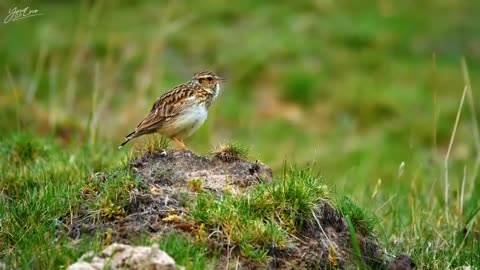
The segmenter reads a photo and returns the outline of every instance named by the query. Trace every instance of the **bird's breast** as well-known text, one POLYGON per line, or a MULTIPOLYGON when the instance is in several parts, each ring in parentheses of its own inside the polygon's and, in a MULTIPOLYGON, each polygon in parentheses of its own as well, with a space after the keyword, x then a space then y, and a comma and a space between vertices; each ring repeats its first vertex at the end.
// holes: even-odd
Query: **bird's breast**
POLYGON ((173 122, 173 128, 171 131, 172 135, 174 135, 185 138, 190 136, 194 132, 204 123, 206 119, 208 114, 207 109, 204 104, 198 103, 191 106, 178 115, 176 117, 173 122))

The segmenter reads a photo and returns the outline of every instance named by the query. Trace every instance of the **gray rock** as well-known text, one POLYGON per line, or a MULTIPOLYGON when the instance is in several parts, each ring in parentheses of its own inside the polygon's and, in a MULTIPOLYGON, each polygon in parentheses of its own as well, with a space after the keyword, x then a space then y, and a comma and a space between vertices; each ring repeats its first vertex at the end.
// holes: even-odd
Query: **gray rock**
POLYGON ((98 270, 107 269, 114 270, 118 269, 139 270, 143 269, 156 270, 176 270, 176 263, 167 253, 159 249, 155 243, 152 247, 140 246, 133 246, 114 243, 109 246, 95 256, 90 252, 84 255, 75 263, 69 266, 66 270, 98 270), (91 262, 87 262, 86 259, 91 259, 91 262))

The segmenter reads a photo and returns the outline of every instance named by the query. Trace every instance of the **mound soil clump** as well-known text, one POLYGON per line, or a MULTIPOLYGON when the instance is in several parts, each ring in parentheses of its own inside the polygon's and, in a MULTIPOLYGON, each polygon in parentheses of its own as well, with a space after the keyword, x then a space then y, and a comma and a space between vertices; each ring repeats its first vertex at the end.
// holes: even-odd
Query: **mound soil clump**
MULTIPOLYGON (((196 240, 195 232, 200 225, 191 220, 183 219, 183 215, 188 214, 188 202, 194 199, 198 192, 209 192, 221 196, 222 192, 239 193, 244 192, 262 182, 273 181, 272 169, 258 161, 252 162, 239 158, 224 158, 220 155, 210 157, 198 155, 188 150, 148 151, 132 159, 127 170, 131 170, 133 174, 143 184, 128 191, 127 203, 122 210, 123 215, 114 219, 100 219, 89 211, 87 204, 81 204, 65 218, 69 236, 75 239, 85 234, 104 233, 108 234, 109 241, 130 244, 130 239, 145 231, 160 238, 162 234, 173 232, 190 236, 196 240)), ((376 240, 372 237, 357 233, 356 238, 360 253, 354 251, 348 225, 344 217, 326 199, 319 201, 315 206, 310 219, 298 226, 296 231, 291 233, 290 242, 285 248, 277 248, 273 242, 268 244, 268 259, 261 261, 254 261, 242 256, 238 250, 231 247, 230 243, 224 243, 221 238, 206 239, 219 255, 219 269, 224 269, 226 265, 237 265, 242 269, 268 268, 273 269, 342 269, 357 268, 353 265, 363 264, 373 268, 386 268, 384 256, 376 240)), ((108 175, 99 172, 95 177, 107 179, 108 175)))

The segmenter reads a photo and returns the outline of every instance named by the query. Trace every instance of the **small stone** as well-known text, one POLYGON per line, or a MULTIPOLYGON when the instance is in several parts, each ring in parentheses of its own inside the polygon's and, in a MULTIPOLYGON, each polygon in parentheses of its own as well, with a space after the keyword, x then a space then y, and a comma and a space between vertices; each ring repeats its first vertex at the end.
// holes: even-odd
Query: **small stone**
MULTIPOLYGON (((114 243, 109 246, 92 259, 91 264, 83 260, 85 257, 83 256, 75 263, 69 266, 66 270, 90 270, 113 269, 120 269, 139 270, 143 269, 164 270, 176 270, 176 263, 167 253, 159 249, 158 245, 154 244, 152 247, 140 246, 133 246, 114 243)), ((88 257, 92 254, 87 253, 88 257)))

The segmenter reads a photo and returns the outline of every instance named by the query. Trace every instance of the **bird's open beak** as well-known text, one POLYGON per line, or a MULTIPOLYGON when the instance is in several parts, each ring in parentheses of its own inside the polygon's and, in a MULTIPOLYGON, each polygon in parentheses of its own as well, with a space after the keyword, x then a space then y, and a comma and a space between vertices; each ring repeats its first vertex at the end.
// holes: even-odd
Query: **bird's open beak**
POLYGON ((215 78, 217 81, 224 82, 226 81, 226 79, 218 76, 215 77, 215 78))

